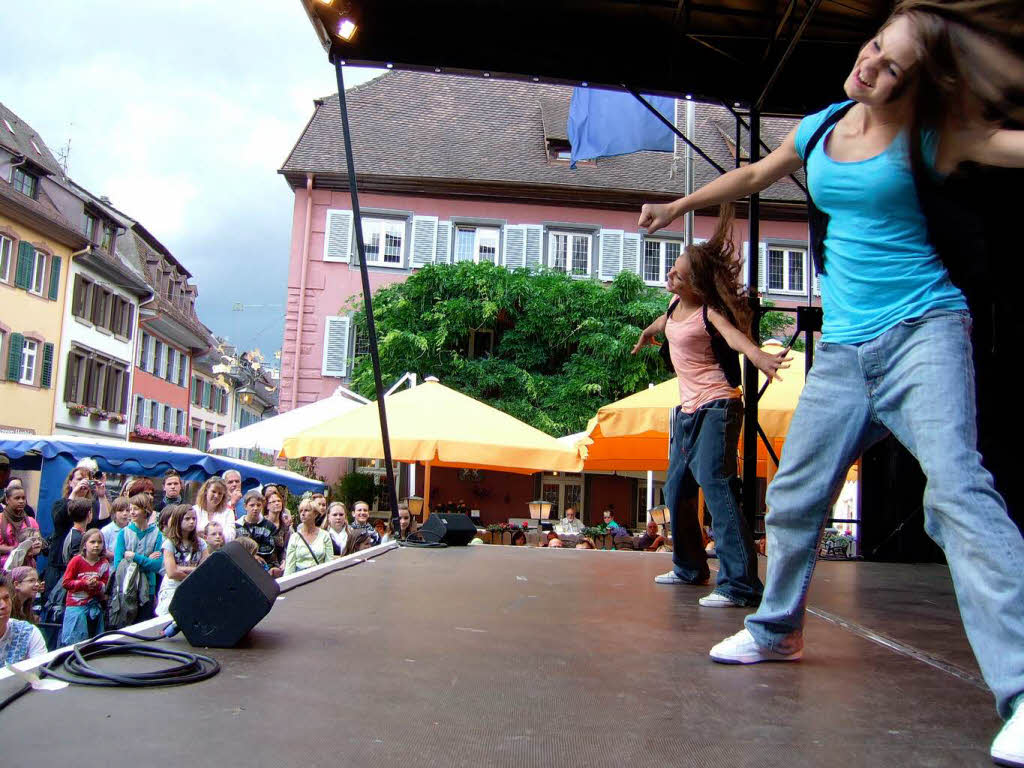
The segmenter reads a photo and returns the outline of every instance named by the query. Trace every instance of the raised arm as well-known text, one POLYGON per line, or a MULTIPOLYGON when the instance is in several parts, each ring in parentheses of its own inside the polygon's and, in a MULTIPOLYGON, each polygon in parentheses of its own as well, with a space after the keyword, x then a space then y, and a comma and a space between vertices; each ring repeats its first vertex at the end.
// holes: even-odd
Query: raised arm
POLYGON ((957 133, 953 137, 954 152, 959 160, 973 161, 984 165, 1017 168, 1024 167, 1024 130, 997 130, 975 131, 957 133))
POLYGON ((795 126, 787 135, 779 147, 756 163, 731 170, 689 195, 666 204, 645 204, 642 209, 638 225, 647 229, 647 233, 651 234, 667 226, 673 221, 688 212, 736 200, 767 188, 781 178, 795 172, 802 167, 802 161, 796 150, 795 141, 795 126))

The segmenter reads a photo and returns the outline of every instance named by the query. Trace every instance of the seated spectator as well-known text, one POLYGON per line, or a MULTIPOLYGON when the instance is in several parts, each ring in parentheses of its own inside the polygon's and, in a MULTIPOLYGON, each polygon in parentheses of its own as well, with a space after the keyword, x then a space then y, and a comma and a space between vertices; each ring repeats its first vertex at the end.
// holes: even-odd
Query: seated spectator
POLYGON ((175 505, 185 503, 182 497, 183 487, 181 478, 177 470, 172 468, 167 470, 164 474, 163 483, 163 493, 160 503, 156 507, 156 511, 159 512, 169 505, 175 505))
POLYGON ((28 621, 35 625, 40 621, 35 609, 35 604, 41 593, 42 585, 35 567, 19 566, 10 571, 10 575, 13 588, 12 597, 11 618, 28 621))
POLYGON ((379 518, 373 521, 373 528, 379 537, 379 544, 387 543, 391 541, 392 528, 390 522, 379 518))
POLYGON ((413 519, 407 503, 404 502, 399 504, 398 514, 399 526, 399 530, 396 537, 398 541, 403 541, 407 540, 409 536, 418 530, 418 521, 413 519))
POLYGON ((334 502, 329 505, 328 510, 321 527, 329 534, 332 540, 334 555, 341 556, 348 555, 349 531, 346 508, 342 502, 334 502))
POLYGON ((604 525, 611 531, 615 529, 621 528, 620 524, 614 519, 614 510, 613 505, 609 505, 602 513, 603 521, 604 525))
POLYGON ((35 519, 26 514, 27 502, 25 490, 21 486, 8 487, 3 510, 0 514, 0 558, 4 557, 17 547, 25 538, 19 538, 19 533, 26 528, 38 531, 40 526, 35 519))
POLYGON ((581 535, 585 527, 582 521, 576 517, 576 511, 574 507, 570 506, 565 509, 565 516, 558 521, 554 527, 555 532, 560 535, 581 535))
POLYGON ((563 548, 564 544, 560 538, 556 535, 548 538, 547 543, 547 548, 563 548))
POLYGON ((27 621, 11 618, 14 596, 14 589, 10 576, 5 573, 0 573, 0 665, 12 664, 45 654, 47 650, 44 638, 37 627, 27 621))
POLYGON ((655 552, 666 543, 666 538, 659 533, 658 524, 652 520, 647 522, 645 533, 637 541, 636 548, 643 551, 655 552))
MULTIPOLYGON (((222 476, 222 481, 226 489, 226 496, 225 503, 231 509, 232 515, 232 520, 244 515, 244 509, 242 505, 243 492, 242 487, 242 479, 240 473, 236 470, 226 470, 222 476)), ((225 526, 225 535, 227 541, 233 540, 234 536, 228 536, 227 528, 225 526)))
POLYGON ((204 528, 204 533, 206 538, 208 554, 222 549, 226 542, 224 538, 223 529, 220 523, 211 520, 204 528))
POLYGON ((82 536, 81 551, 70 560, 63 576, 62 584, 67 593, 60 639, 61 645, 70 645, 87 640, 105 631, 106 601, 106 586, 111 574, 110 564, 104 555, 105 545, 102 533, 97 529, 89 529, 82 536))
POLYGON ((274 533, 277 562, 283 564, 288 540, 292 532, 290 516, 286 507, 286 492, 281 490, 280 486, 268 485, 263 490, 265 502, 264 519, 272 529, 274 533))
POLYGON ((100 530, 104 538, 108 559, 113 560, 117 537, 119 533, 130 521, 130 501, 125 497, 119 496, 110 503, 111 521, 100 530))
POLYGON ((332 539, 326 531, 316 527, 315 522, 318 507, 308 498, 302 500, 299 506, 299 524, 289 541, 286 553, 285 576, 333 560, 334 558, 332 539))
POLYGON ((595 545, 592 539, 588 537, 584 537, 579 541, 578 541, 575 547, 577 549, 588 549, 592 550, 596 549, 595 545))
POLYGON ((230 501, 228 486, 225 480, 215 476, 211 476, 200 487, 194 507, 197 515, 198 530, 204 530, 208 522, 215 521, 221 523, 225 542, 232 541, 235 537, 235 521, 238 516, 234 513, 235 503, 230 501))
POLYGON ((283 569, 276 567, 270 567, 258 554, 258 546, 257 542, 245 535, 241 535, 235 539, 248 553, 252 557, 259 563, 264 570, 268 572, 270 576, 276 578, 283 575, 283 569))
POLYGON ((370 510, 369 504, 364 501, 357 501, 353 506, 353 513, 354 521, 351 525, 352 532, 356 534, 362 533, 366 533, 369 538, 371 546, 375 546, 380 543, 380 535, 369 522, 370 510))
POLYGON ((142 621, 155 616, 157 577, 163 566, 163 537, 156 524, 149 523, 152 513, 151 498, 145 493, 133 496, 129 499, 131 523, 119 532, 115 545, 113 568, 119 585, 129 583, 121 569, 122 563, 137 566, 141 574, 138 589, 138 611, 133 620, 142 621))
POLYGON ((258 548, 257 557, 271 569, 279 567, 280 563, 277 557, 275 537, 276 529, 263 518, 264 498, 261 492, 256 490, 250 490, 243 496, 243 506, 246 511, 245 515, 236 521, 236 529, 239 535, 244 535, 256 542, 258 548))
POLYGON ((163 533, 164 538, 161 546, 164 572, 159 591, 154 615, 161 616, 168 615, 170 603, 179 584, 200 565, 206 554, 206 543, 198 537, 196 527, 196 515, 193 508, 185 504, 174 504, 164 508, 163 512, 169 512, 169 520, 163 533))
POLYGON ((511 539, 512 546, 526 546, 527 544, 526 532, 521 529, 516 529, 512 532, 511 539))

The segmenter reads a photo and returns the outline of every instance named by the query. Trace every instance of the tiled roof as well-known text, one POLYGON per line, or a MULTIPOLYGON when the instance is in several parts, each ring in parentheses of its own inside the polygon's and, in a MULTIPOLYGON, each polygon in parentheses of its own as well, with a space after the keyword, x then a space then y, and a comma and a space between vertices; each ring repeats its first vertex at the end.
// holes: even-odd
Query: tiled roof
MULTIPOLYGON (((564 139, 571 87, 414 72, 394 71, 347 91, 357 174, 361 177, 386 177, 429 180, 551 186, 566 189, 602 189, 678 196, 684 189, 682 153, 674 164, 672 153, 644 152, 608 158, 570 170, 565 163, 549 162, 545 139, 564 139)), ((312 118, 280 170, 286 174, 314 173, 344 175, 346 167, 337 95, 318 100, 312 118)), ((698 103, 694 140, 726 170, 735 164, 729 140, 735 134, 735 121, 728 109, 698 103)), ((762 138, 774 148, 797 121, 768 117, 762 121, 762 138)), ((802 202, 805 195, 787 178, 762 193, 766 200, 802 202)), ((698 187, 717 177, 718 172, 698 156, 695 166, 695 180, 698 187)))
POLYGON ((26 157, 32 162, 57 176, 63 176, 63 172, 58 162, 37 132, 7 107, 0 103, 0 144, 12 152, 26 157))

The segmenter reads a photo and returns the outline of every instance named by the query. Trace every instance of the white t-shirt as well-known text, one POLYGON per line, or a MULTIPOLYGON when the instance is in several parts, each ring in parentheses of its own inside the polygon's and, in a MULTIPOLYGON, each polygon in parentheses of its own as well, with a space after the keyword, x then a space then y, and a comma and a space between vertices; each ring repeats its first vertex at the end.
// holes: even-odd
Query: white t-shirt
POLYGON ((209 522, 219 522, 223 528, 225 543, 234 540, 236 536, 234 511, 229 507, 226 508, 221 512, 210 515, 196 504, 193 507, 197 517, 197 531, 202 533, 209 522))

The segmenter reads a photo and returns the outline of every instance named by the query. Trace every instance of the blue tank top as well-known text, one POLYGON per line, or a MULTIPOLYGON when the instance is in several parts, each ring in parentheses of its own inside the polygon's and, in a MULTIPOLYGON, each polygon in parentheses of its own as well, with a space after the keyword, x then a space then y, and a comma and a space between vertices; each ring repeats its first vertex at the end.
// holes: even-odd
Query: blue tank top
MULTIPOLYGON (((808 187, 815 204, 830 217, 825 242, 825 273, 819 276, 824 316, 822 340, 833 343, 856 344, 871 340, 903 320, 919 317, 932 309, 967 309, 963 293, 952 282, 929 239, 926 220, 920 206, 909 162, 909 149, 905 134, 900 134, 884 152, 862 161, 837 162, 825 152, 831 127, 815 146, 807 162, 808 187)), ((844 105, 840 102, 800 121, 795 138, 797 152, 803 159, 809 139, 828 116, 844 105)), ((926 159, 933 160, 936 147, 934 135, 928 135, 923 142, 926 159)))

